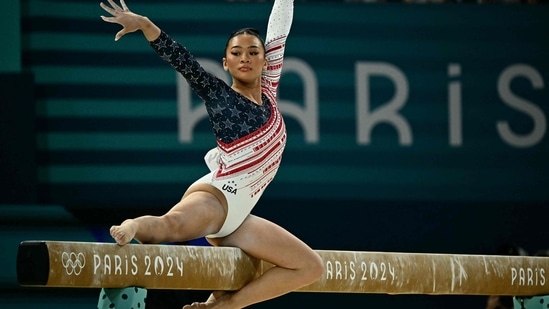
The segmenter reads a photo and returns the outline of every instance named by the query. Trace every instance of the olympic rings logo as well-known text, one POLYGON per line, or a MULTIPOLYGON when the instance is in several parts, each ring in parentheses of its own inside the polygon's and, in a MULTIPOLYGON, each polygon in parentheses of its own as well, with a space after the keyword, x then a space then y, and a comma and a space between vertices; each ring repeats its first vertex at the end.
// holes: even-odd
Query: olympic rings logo
POLYGON ((79 275, 83 269, 85 265, 85 258, 84 254, 80 252, 78 254, 74 252, 66 253, 68 252, 63 252, 62 255, 62 264, 63 266, 66 270, 67 275, 79 275))

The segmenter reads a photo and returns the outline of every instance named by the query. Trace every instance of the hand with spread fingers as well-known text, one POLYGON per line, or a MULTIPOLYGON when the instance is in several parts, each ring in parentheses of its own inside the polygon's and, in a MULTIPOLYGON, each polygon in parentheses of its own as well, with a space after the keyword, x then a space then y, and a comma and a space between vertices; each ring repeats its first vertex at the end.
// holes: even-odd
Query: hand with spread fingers
POLYGON ((147 17, 136 14, 129 10, 124 0, 120 0, 120 5, 116 4, 113 0, 107 0, 110 6, 106 5, 101 1, 100 5, 105 11, 112 15, 112 17, 100 16, 105 21, 111 23, 118 23, 124 28, 118 32, 115 37, 115 41, 117 41, 126 34, 134 32, 138 30, 142 30, 146 37, 151 41, 158 37, 160 31, 147 17))

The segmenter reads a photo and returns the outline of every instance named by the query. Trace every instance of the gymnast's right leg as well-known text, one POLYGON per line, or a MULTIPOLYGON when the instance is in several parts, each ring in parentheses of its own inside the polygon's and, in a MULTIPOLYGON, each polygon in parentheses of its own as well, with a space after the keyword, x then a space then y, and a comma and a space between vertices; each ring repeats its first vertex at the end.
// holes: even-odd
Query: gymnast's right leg
POLYGON ((148 215, 126 220, 120 225, 111 226, 110 233, 118 245, 125 245, 135 238, 138 242, 146 244, 153 244, 165 242, 180 242, 195 239, 218 232, 224 223, 227 212, 226 202, 220 199, 219 194, 214 194, 209 190, 194 190, 185 194, 179 203, 162 216, 152 216, 148 215))

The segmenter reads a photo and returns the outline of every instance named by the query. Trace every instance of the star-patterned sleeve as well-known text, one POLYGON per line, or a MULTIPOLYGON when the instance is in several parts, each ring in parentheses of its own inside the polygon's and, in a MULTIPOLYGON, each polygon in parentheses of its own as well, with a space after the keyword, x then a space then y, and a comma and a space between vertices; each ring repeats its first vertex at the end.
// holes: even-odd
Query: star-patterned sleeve
POLYGON ((159 38, 149 43, 162 59, 168 63, 184 76, 191 87, 204 101, 212 128, 217 140, 227 144, 231 143, 257 130, 268 121, 270 114, 269 103, 262 106, 251 103, 248 99, 231 89, 224 81, 205 71, 203 67, 198 63, 187 49, 182 45, 169 37, 166 33, 162 32, 159 38))
POLYGON ((207 103, 221 94, 217 92, 226 91, 230 87, 223 81, 205 70, 194 57, 183 45, 169 37, 163 30, 160 35, 156 40, 149 42, 150 45, 160 57, 178 71, 187 81, 192 89, 207 103))
POLYGON ((274 97, 276 97, 276 92, 281 74, 286 40, 290 30, 293 19, 293 0, 275 0, 269 19, 265 43, 266 47, 266 58, 268 62, 268 67, 263 73, 262 79, 263 87, 274 97))

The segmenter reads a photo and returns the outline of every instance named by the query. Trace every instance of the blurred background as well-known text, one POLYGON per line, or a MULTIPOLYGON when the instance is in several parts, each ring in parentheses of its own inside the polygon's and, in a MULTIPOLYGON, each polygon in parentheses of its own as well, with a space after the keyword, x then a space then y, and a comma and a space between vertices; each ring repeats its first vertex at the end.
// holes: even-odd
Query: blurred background
MULTIPOLYGON (((316 249, 471 254, 515 254, 500 248, 522 248, 525 255, 548 248, 546 222, 549 212, 549 141, 546 122, 549 111, 549 40, 549 6, 538 1, 296 1, 293 27, 287 42, 285 67, 279 89, 280 104, 288 129, 288 146, 279 174, 253 212, 282 225, 316 249)), ((128 35, 116 43, 113 36, 121 27, 100 21, 104 13, 97 0, 4 0, 0 14, 3 44, 0 60, 0 256, 0 308, 96 308, 99 291, 94 289, 39 289, 18 287, 15 266, 18 244, 26 239, 111 242, 107 229, 126 218, 147 214, 162 214, 178 201, 188 185, 208 171, 202 157, 215 143, 198 98, 152 50, 141 34, 128 35)), ((265 30, 272 1, 245 1, 127 0, 129 8, 148 17, 185 46, 213 72, 219 71, 226 39, 233 30, 249 26, 265 30)), ((291 293, 253 308, 328 308, 354 303, 370 308, 486 308, 486 296, 369 295, 291 293)), ((204 299, 205 292, 149 291, 150 308, 180 308, 182 303, 204 299)))

